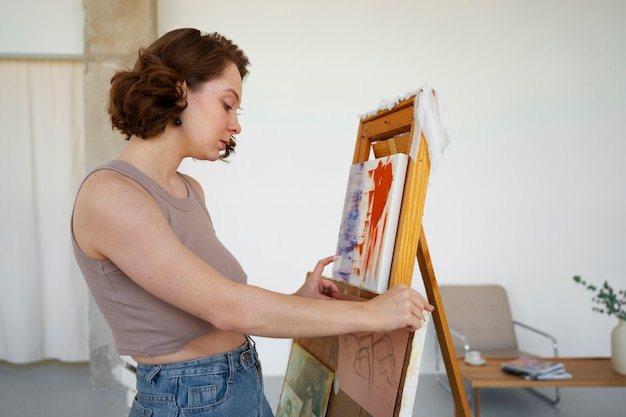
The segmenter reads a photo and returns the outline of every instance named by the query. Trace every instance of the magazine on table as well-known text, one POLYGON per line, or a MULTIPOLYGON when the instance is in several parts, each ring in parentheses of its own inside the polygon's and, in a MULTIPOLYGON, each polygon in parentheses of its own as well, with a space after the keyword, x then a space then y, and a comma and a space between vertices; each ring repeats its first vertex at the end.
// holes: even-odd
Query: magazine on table
POLYGON ((546 375, 560 371, 564 373, 565 369, 563 364, 559 362, 532 357, 521 357, 502 363, 501 368, 503 371, 524 376, 528 376, 535 379, 541 375, 546 375))
POLYGON ((529 380, 557 380, 572 379, 572 375, 564 370, 557 370, 557 371, 540 374, 534 376, 530 375, 523 375, 524 379, 529 380))

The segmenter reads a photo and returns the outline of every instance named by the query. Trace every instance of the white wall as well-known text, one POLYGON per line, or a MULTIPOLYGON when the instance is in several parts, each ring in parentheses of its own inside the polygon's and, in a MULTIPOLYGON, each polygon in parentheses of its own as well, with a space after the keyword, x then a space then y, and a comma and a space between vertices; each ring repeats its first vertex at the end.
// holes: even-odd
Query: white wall
MULTIPOLYGON (((242 128, 237 155, 230 164, 193 162, 183 167, 201 180, 218 234, 244 265, 253 284, 288 292, 295 290, 318 258, 334 253, 348 171, 358 127, 357 115, 376 108, 380 101, 428 83, 447 97, 452 142, 427 194, 424 224, 438 283, 500 283, 508 289, 516 318, 557 335, 563 355, 608 356, 609 334, 616 320, 591 312, 590 295, 570 281, 574 273, 598 281, 608 279, 615 287, 626 288, 626 224, 622 214, 626 212, 626 145, 623 122, 626 117, 626 2, 609 0, 593 4, 576 4, 563 0, 547 2, 381 1, 306 2, 274 1, 205 2, 198 0, 159 0, 159 33, 184 25, 224 33, 245 49, 252 61, 251 74, 244 85, 242 128)), ((50 13, 33 13, 20 28, 0 24, 0 53, 82 54, 82 2, 66 0, 74 12, 55 17, 54 30, 50 29, 50 13), (72 39, 68 44, 81 46, 57 49, 62 42, 44 48, 8 50, 6 45, 18 45, 30 35, 53 35, 72 39)), ((258 341, 267 375, 283 375, 291 342, 262 339, 258 341)), ((432 372, 430 342, 421 369, 432 372)), ((48 1, 31 0, 30 10, 41 10, 48 1)), ((3 19, 12 2, 0 0, 3 19)))
POLYGON ((84 8, 81 0, 0 0, 0 56, 45 56, 49 55, 64 56, 82 56, 83 49, 84 8))
MULTIPOLYGON (((238 152, 231 164, 188 163, 184 169, 198 176, 207 192, 209 206, 219 235, 241 260, 252 283, 283 291, 295 290, 318 258, 334 253, 348 171, 358 127, 357 115, 376 108, 379 102, 427 83, 447 96, 452 142, 428 192, 424 224, 438 283, 501 283, 509 291, 515 317, 557 335, 563 355, 609 356, 609 334, 616 320, 591 312, 591 296, 571 282, 574 273, 598 281, 608 279, 616 286, 626 288, 626 222, 622 216, 626 211, 626 136, 623 121, 626 117, 626 3, 620 0, 597 3, 560 1, 502 2, 426 1, 258 1, 218 2, 159 0, 159 33, 186 25, 231 36, 248 54, 252 62, 251 74, 244 84, 243 113, 238 152)), ((267 374, 283 374, 291 342, 262 340, 258 341, 267 374)), ((522 337, 522 343, 547 355, 547 347, 522 337)), ((429 342, 422 369, 431 372, 432 346, 429 342)))

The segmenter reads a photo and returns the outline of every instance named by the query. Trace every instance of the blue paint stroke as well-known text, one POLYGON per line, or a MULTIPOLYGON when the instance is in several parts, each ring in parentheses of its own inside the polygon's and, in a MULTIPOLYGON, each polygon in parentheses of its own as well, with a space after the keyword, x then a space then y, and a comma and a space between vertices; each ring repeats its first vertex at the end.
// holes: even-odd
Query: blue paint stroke
POLYGON ((355 261, 355 248, 358 243, 358 233, 360 216, 360 212, 359 208, 363 197, 364 181, 366 173, 364 162, 352 166, 348 183, 343 215, 342 223, 340 228, 337 251, 339 265, 334 265, 333 272, 333 278, 342 282, 349 283, 353 270, 353 265, 355 261))

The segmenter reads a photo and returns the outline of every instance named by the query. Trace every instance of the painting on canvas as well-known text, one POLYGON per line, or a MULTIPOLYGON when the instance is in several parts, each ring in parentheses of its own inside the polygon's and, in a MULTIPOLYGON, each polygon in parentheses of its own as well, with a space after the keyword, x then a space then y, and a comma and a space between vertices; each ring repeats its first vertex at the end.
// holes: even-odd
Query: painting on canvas
POLYGON ((400 153, 375 159, 351 166, 336 254, 333 268, 332 279, 380 293, 387 289, 406 174, 409 157, 405 154, 400 153))
POLYGON ((334 373, 298 344, 293 343, 277 411, 277 417, 325 417, 333 381, 334 373))

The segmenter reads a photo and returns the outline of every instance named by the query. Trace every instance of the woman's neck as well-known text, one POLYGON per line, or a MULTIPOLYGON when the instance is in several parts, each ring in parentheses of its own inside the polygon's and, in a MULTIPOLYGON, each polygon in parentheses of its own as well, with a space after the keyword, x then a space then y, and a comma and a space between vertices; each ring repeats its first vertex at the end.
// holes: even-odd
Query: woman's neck
POLYGON ((154 180, 175 196, 182 197, 186 196, 187 192, 185 185, 177 174, 177 170, 183 158, 178 155, 178 149, 169 145, 167 138, 161 136, 153 138, 145 139, 132 136, 126 146, 117 159, 122 160, 131 164, 154 180))

